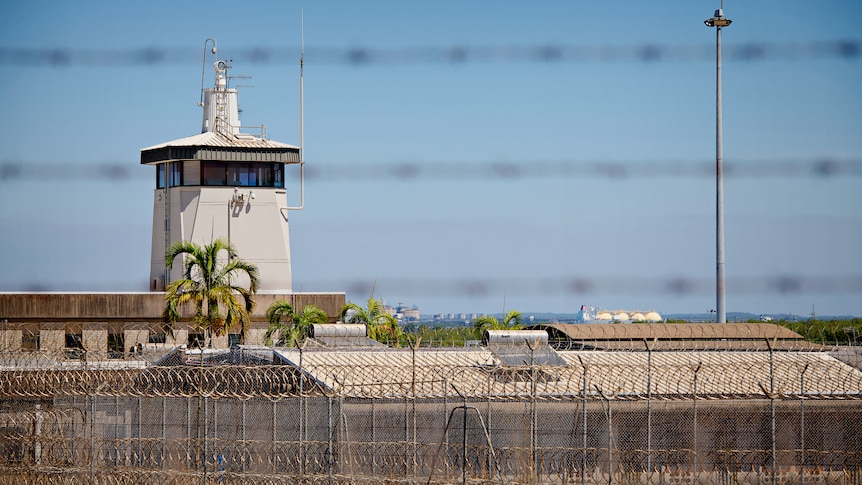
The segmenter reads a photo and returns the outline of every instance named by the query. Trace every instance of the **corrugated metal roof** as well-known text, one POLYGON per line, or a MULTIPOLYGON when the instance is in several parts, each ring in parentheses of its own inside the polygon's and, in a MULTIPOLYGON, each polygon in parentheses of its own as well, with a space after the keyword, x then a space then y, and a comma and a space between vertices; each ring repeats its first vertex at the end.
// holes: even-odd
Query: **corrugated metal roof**
MULTIPOLYGON (((771 345, 773 350, 790 351, 825 351, 833 348, 801 340, 780 340, 774 341, 765 339, 753 340, 720 339, 712 340, 647 340, 650 350, 669 351, 768 351, 771 345)), ((638 351, 646 349, 644 339, 618 340, 610 340, 566 339, 550 342, 556 350, 605 350, 610 351, 633 350, 638 351)))
POLYGON ((575 324, 554 323, 533 325, 528 328, 547 330, 552 341, 568 339, 574 342, 587 343, 596 348, 625 348, 642 349, 644 340, 651 342, 654 348, 698 349, 706 347, 704 343, 717 344, 716 348, 740 348, 740 344, 748 343, 757 348, 767 347, 765 341, 788 342, 802 343, 804 339, 798 334, 780 325, 761 323, 693 324, 575 324), (663 341, 691 342, 686 345, 663 343, 663 341), (737 344, 726 346, 720 343, 732 341, 737 344))
POLYGON ((299 148, 292 145, 259 138, 249 135, 224 135, 214 132, 205 132, 199 134, 149 147, 141 150, 141 164, 147 164, 158 163, 173 160, 204 160, 250 162, 268 162, 299 163, 299 148))
MULTIPOLYGON (((734 395, 765 396, 764 391, 770 390, 770 352, 662 352, 642 352, 560 351, 560 355, 583 375, 585 366, 590 390, 598 388, 609 394, 646 396, 647 382, 651 383, 653 396, 691 396, 694 392, 695 372, 697 376, 697 396, 734 395)), ((773 352, 771 358, 775 392, 784 395, 799 395, 804 371, 805 394, 835 392, 837 382, 846 381, 846 388, 858 395, 862 390, 862 373, 846 365, 824 352, 773 352)))
MULTIPOLYGON (((840 393, 858 395, 862 392, 862 373, 822 352, 772 352, 716 352, 685 351, 669 352, 650 352, 560 351, 559 355, 567 362, 567 366, 504 366, 494 354, 486 349, 472 350, 445 350, 419 349, 413 353, 410 349, 340 350, 306 350, 302 352, 302 372, 323 387, 346 397, 424 397, 513 398, 534 395, 547 399, 571 399, 582 395, 585 375, 588 395, 596 396, 600 392, 623 399, 646 396, 649 391, 655 399, 681 399, 693 395, 697 375, 697 396, 744 396, 765 397, 764 391, 770 391, 770 373, 774 378, 772 390, 781 395, 840 393)), ((299 350, 275 349, 283 360, 294 366, 300 366, 299 350)))
MULTIPOLYGON (((396 349, 387 348, 378 350, 369 349, 355 350, 340 349, 326 350, 307 350, 302 352, 301 360, 303 373, 323 387, 337 392, 346 397, 403 397, 412 395, 423 396, 458 396, 459 391, 467 395, 475 394, 477 389, 487 389, 488 372, 482 369, 487 366, 499 366, 500 362, 488 350, 443 350, 421 349, 414 352, 409 349, 396 349)), ((300 365, 300 350, 274 349, 282 359, 296 366, 300 365)))
POLYGON ((386 345, 375 340, 364 336, 333 336, 324 335, 307 339, 308 344, 312 346, 328 347, 333 348, 385 348, 386 345))
POLYGON ((236 135, 225 135, 215 132, 204 132, 198 134, 170 141, 149 147, 141 149, 142 152, 168 147, 178 147, 207 146, 233 148, 282 148, 297 149, 300 147, 244 134, 236 135))
POLYGON ((490 344, 486 347, 505 365, 510 366, 539 365, 566 365, 566 362, 550 347, 546 344, 537 346, 531 349, 529 345, 521 344, 490 344))

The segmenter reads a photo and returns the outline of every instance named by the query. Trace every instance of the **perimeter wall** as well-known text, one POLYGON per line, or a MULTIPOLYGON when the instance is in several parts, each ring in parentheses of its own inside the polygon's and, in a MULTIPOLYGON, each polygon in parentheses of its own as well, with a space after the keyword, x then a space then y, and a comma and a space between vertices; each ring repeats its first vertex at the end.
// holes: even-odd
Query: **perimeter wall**
MULTIPOLYGON (((624 382, 627 368, 601 369, 527 366, 504 369, 478 365, 488 381, 463 382, 464 366, 446 366, 369 369, 376 379, 359 385, 329 385, 314 376, 347 376, 350 366, 233 365, 156 367, 118 369, 97 366, 70 368, 5 368, 0 373, 0 483, 525 483, 548 484, 577 483, 699 483, 703 484, 760 483, 862 483, 862 411, 859 372, 848 366, 844 375, 831 374, 828 391, 821 380, 812 393, 805 377, 815 377, 817 368, 798 369, 799 387, 778 389, 768 381, 752 383, 762 394, 698 393, 698 371, 687 366, 649 366, 648 373, 664 385, 677 380, 686 393, 655 393, 652 386, 639 391, 610 389, 598 384, 591 373, 618 374, 624 382), (566 392, 546 393, 538 390, 555 381, 572 383, 566 392)), ((747 370, 738 365, 709 371, 737 382, 747 370)))

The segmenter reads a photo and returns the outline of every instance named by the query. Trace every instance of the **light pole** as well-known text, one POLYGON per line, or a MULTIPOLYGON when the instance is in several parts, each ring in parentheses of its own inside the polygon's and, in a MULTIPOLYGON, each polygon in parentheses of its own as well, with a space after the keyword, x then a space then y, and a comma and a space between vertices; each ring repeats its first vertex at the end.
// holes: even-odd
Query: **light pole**
POLYGON ((723 179, 722 126, 721 66, 721 29, 731 24, 731 20, 723 16, 723 0, 720 9, 715 11, 715 16, 704 21, 706 26, 716 28, 716 300, 716 323, 726 323, 725 272, 724 237, 723 179))

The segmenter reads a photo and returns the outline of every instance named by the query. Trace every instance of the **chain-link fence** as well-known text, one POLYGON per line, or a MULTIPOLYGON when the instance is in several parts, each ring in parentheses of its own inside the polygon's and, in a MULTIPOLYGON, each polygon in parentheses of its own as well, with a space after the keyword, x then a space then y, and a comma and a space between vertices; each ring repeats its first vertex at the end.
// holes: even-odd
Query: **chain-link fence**
POLYGON ((542 484, 653 483, 809 483, 862 484, 862 372, 822 352, 646 352, 560 351, 566 365, 501 365, 488 350, 392 349, 315 350, 259 349, 227 351, 234 363, 219 365, 208 359, 187 360, 172 366, 139 365, 131 360, 108 362, 30 361, 33 353, 5 352, 0 378, 0 483, 531 483, 542 484), (250 356, 270 353, 270 364, 249 366, 250 356))

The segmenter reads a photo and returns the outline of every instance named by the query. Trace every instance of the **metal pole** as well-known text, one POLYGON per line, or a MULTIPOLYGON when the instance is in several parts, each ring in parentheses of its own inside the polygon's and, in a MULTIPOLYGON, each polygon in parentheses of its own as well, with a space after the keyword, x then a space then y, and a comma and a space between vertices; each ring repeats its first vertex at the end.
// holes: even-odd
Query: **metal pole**
POLYGON ((644 342, 648 355, 647 391, 647 475, 651 474, 652 470, 651 455, 651 349, 648 341, 644 338, 644 342))
MULTIPOLYGON (((186 409, 187 414, 186 417, 186 433, 190 449, 191 447, 192 440, 191 411, 192 413, 191 395, 186 400, 187 404, 186 409)), ((197 440, 195 440, 194 450, 188 450, 187 455, 187 463, 189 463, 189 468, 197 466, 197 458, 198 454, 197 440), (195 452, 193 457, 191 451, 195 452)))
MULTIPOLYGON (((444 415, 448 415, 448 398, 447 400, 449 384, 448 383, 448 379, 444 377, 443 407, 444 405, 444 415)), ((449 445, 448 422, 447 427, 444 431, 443 439, 442 440, 443 444, 443 448, 445 451, 445 456, 448 457, 449 455, 449 445)), ((449 465, 449 461, 447 458, 444 462, 444 465, 448 473, 449 465)), ((433 470, 430 472, 433 473, 433 470)))
POLYGON ((44 418, 41 409, 41 404, 36 404, 35 407, 36 410, 34 420, 34 435, 35 439, 34 448, 34 461, 35 465, 41 465, 41 456, 42 454, 40 437, 41 433, 41 428, 44 418))
POLYGON ((608 408, 608 449, 607 447, 608 455, 608 484, 611 485, 612 481, 613 473, 612 446, 613 442, 612 419, 612 412, 610 400, 603 396, 606 400, 608 408))
POLYGON ((801 410, 800 431, 801 439, 800 437, 801 460, 800 466, 801 484, 805 485, 805 404, 805 395, 804 376, 810 364, 811 363, 806 363, 800 375, 800 406, 801 410))
POLYGON ((304 409, 305 400, 304 389, 303 353, 305 342, 301 345, 297 342, 297 347, 299 351, 299 436, 299 471, 301 475, 305 473, 305 442, 306 426, 304 422, 305 418, 304 409))
POLYGON ((717 269, 716 289, 717 293, 716 318, 716 323, 726 323, 725 271, 724 230, 723 183, 723 152, 722 129, 722 97, 721 74, 721 29, 719 25, 716 29, 716 150, 716 247, 717 269))
POLYGON ((530 427, 530 443, 531 465, 533 469, 532 477, 538 480, 537 445, 537 405, 536 401, 537 387, 537 377, 535 365, 534 354, 535 349, 539 342, 537 340, 534 345, 528 342, 530 353, 531 385, 530 427))
MULTIPOLYGON (((376 430, 376 409, 375 407, 376 397, 371 398, 371 443, 377 443, 376 430)), ((372 474, 376 476, 377 474, 377 446, 372 446, 371 452, 372 454, 372 474)))
MULTIPOLYGON (((114 395, 114 415, 115 419, 113 427, 112 439, 109 446, 106 448, 106 452, 110 457, 111 462, 115 466, 119 465, 122 453, 127 453, 127 442, 121 443, 119 439, 119 396, 114 395)), ((122 424, 126 424, 125 418, 122 424)))
POLYGON ((328 412, 328 426, 329 430, 328 435, 327 461, 328 475, 328 483, 332 484, 333 472, 333 433, 332 400, 332 396, 327 396, 328 412))
POLYGON ((462 484, 465 485, 467 484, 467 427, 467 400, 465 395, 464 400, 463 418, 463 422, 462 447, 462 484))
POLYGON ((412 448, 411 452, 412 476, 415 478, 417 470, 417 440, 416 399, 416 350, 421 340, 421 337, 411 344, 412 360, 411 392, 412 398, 411 403, 412 425, 412 448))
POLYGON ((722 1, 721 8, 715 12, 715 16, 704 21, 705 25, 716 28, 716 323, 726 323, 725 272, 724 237, 723 179, 722 111, 721 66, 721 32, 722 28, 730 25, 732 21, 723 15, 723 0, 722 1))
POLYGON ((140 466, 144 462, 141 448, 142 438, 142 425, 141 421, 142 417, 142 398, 139 396, 137 400, 138 404, 138 428, 137 435, 138 439, 137 454, 136 464, 140 466))
POLYGON ((410 417, 409 419, 410 409, 409 404, 407 399, 405 399, 404 408, 404 465, 405 469, 404 470, 405 476, 409 475, 410 471, 410 450, 409 452, 410 444, 410 417))
POLYGON ((161 468, 165 469, 167 465, 166 462, 166 421, 167 408, 166 401, 166 397, 162 395, 162 408, 161 433, 162 437, 161 448, 161 468))
MULTIPOLYGON (((492 373, 488 373, 486 381, 487 385, 486 412, 486 420, 489 436, 489 448, 491 447, 490 442, 491 416, 491 400, 493 381, 492 373)), ((496 465, 496 463, 491 463, 492 458, 489 452, 487 459, 487 465, 489 472, 489 476, 492 465, 496 465)))
POLYGON ((207 480, 209 452, 208 441, 209 441, 208 432, 208 401, 206 397, 203 397, 203 442, 204 446, 203 453, 203 479, 202 483, 206 484, 207 480))
MULTIPOLYGON (((587 410, 587 367, 581 362, 582 367, 583 365, 583 448, 581 460, 581 481, 582 485, 586 485, 586 457, 588 441, 587 440, 587 421, 588 417, 587 410)), ((577 358, 581 360, 580 356, 577 358)))
POLYGON ((90 437, 89 482, 91 484, 95 483, 94 482, 95 443, 94 444, 95 434, 95 414, 96 404, 95 402, 96 396, 91 394, 90 399, 90 406, 91 410, 89 418, 90 418, 90 437))
POLYGON ((697 396, 697 379, 698 373, 701 368, 701 362, 698 362, 697 366, 694 370, 693 395, 693 446, 692 444, 693 451, 694 465, 695 483, 697 483, 699 474, 698 465, 698 454, 697 450, 698 432, 697 396))
POLYGON ((769 351, 770 386, 770 399, 771 421, 772 445, 771 453, 772 458, 771 475, 771 483, 774 485, 777 483, 776 470, 776 421, 775 400, 774 377, 774 364, 773 353, 774 353, 772 344, 767 340, 769 351))
POLYGON ((246 452, 247 448, 246 435, 246 400, 241 400, 241 439, 243 443, 242 449, 241 466, 241 471, 246 472, 246 452))

